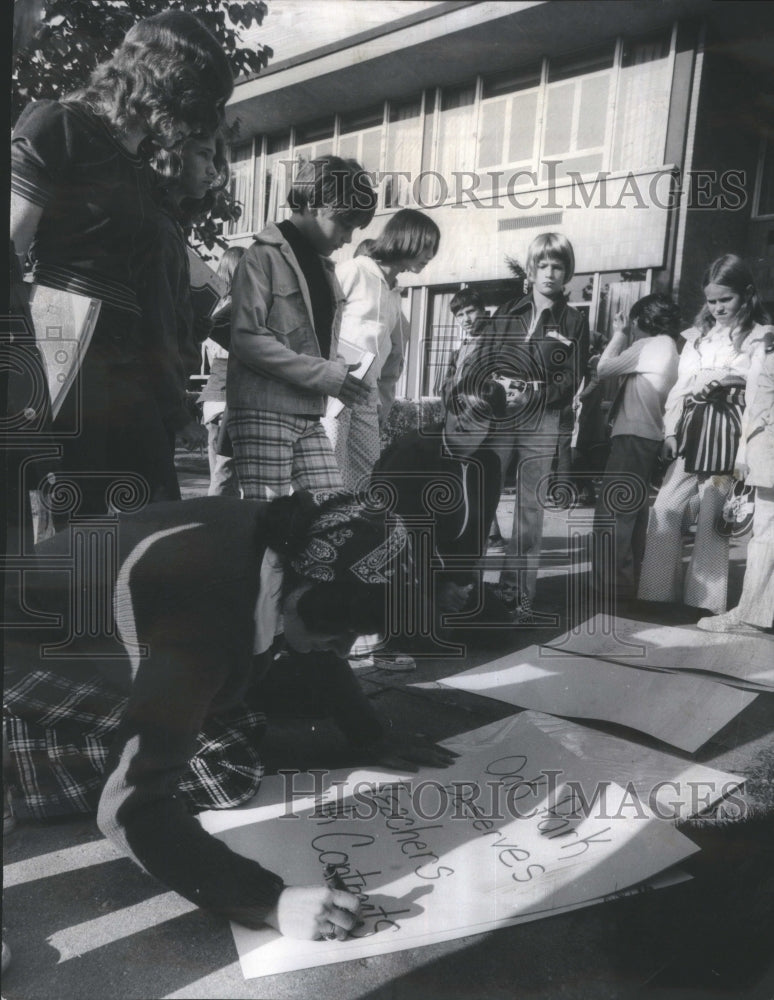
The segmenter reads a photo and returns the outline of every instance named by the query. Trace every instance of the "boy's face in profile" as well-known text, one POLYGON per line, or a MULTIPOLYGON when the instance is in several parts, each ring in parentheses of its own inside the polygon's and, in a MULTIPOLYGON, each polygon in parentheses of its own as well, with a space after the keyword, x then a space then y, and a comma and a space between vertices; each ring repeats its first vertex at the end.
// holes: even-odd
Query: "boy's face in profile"
POLYGON ((343 246, 350 243, 356 226, 345 221, 343 217, 335 215, 332 209, 324 207, 320 209, 305 209, 309 214, 309 224, 307 230, 308 237, 318 254, 327 257, 343 246))
POLYGON ((534 289, 548 299, 557 299, 563 294, 566 277, 566 270, 564 264, 556 258, 543 258, 534 265, 533 272, 529 277, 534 289))

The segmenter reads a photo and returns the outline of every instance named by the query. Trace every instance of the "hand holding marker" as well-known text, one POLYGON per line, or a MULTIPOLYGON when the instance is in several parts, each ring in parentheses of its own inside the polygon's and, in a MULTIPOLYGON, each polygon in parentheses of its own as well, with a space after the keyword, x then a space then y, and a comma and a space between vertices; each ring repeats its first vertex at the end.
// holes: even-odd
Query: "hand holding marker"
POLYGON ((359 900, 340 875, 335 865, 326 864, 323 873, 327 888, 333 893, 346 893, 351 902, 347 903, 340 897, 338 902, 334 902, 326 907, 327 918, 325 930, 321 930, 321 935, 324 940, 344 940, 354 928, 361 925, 362 921, 358 920, 359 900))

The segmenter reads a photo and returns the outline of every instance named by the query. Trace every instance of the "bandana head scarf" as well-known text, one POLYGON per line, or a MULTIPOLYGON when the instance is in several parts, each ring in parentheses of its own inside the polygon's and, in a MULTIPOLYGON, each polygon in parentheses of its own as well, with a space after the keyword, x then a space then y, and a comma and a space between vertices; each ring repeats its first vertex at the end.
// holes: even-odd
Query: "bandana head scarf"
POLYGON ((345 582, 367 585, 383 585, 405 579, 413 570, 410 538, 404 525, 396 515, 387 515, 374 504, 348 493, 296 493, 292 497, 282 498, 288 511, 293 506, 289 526, 270 535, 271 539, 283 538, 283 542, 276 547, 294 573, 305 581, 322 583, 345 582))

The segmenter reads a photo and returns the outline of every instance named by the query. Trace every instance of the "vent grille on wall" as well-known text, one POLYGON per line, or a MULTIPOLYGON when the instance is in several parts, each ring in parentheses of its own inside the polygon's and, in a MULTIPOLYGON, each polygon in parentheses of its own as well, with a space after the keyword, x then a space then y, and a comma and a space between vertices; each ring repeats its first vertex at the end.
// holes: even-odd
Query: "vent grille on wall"
POLYGON ((498 221, 497 227, 500 232, 504 231, 525 229, 528 228, 544 228, 550 226, 561 225, 563 218, 563 212, 559 212, 545 213, 538 215, 516 217, 498 221))

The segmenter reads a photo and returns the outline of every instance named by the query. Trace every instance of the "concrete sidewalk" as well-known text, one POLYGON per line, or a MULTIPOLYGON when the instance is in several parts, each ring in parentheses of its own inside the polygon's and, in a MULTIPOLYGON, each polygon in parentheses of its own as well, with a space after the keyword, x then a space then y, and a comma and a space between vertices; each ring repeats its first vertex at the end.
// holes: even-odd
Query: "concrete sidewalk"
MULTIPOLYGON (((685 832, 703 848, 687 866, 696 878, 681 885, 478 936, 349 963, 247 981, 242 977, 228 924, 193 907, 144 874, 101 838, 92 820, 19 825, 5 843, 3 932, 14 956, 1 987, 5 1000, 145 1000, 151 998, 288 998, 295 1000, 532 1000, 620 1000, 639 997, 692 1000, 722 996, 738 1000, 773 1000, 772 942, 774 938, 774 824, 766 806, 774 797, 774 695, 764 693, 691 758, 749 778, 754 815, 742 824, 696 826, 685 832)), ((401 675, 367 667, 357 668, 364 689, 384 716, 441 740, 519 711, 491 700, 431 685, 439 676, 552 637, 567 627, 568 525, 581 525, 588 511, 552 512, 546 518, 546 547, 555 563, 540 577, 538 599, 560 610, 559 621, 551 630, 496 628, 468 643, 467 654, 458 660, 420 659, 415 673, 401 675)), ((271 725, 265 750, 268 773, 280 767, 338 767, 356 762, 340 735, 329 724, 288 718, 271 725)), ((202 459, 184 457, 185 495, 205 493, 202 459)), ((733 588, 738 593, 743 546, 734 546, 733 588)), ((630 731, 598 726, 648 747, 657 743, 630 731)), ((696 620, 681 609, 668 609, 670 623, 696 620)), ((575 574, 585 572, 576 560, 575 574)))

